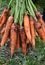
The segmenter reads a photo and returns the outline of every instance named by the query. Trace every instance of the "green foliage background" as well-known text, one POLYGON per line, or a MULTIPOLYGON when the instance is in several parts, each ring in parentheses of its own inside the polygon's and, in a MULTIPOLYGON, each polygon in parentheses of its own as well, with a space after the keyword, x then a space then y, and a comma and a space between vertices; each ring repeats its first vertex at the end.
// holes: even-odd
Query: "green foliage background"
POLYGON ((45 0, 33 0, 36 5, 41 7, 44 8, 45 8, 45 0))
POLYGON ((1 14, 3 9, 4 9, 5 6, 7 6, 10 0, 0 0, 0 14, 1 14))

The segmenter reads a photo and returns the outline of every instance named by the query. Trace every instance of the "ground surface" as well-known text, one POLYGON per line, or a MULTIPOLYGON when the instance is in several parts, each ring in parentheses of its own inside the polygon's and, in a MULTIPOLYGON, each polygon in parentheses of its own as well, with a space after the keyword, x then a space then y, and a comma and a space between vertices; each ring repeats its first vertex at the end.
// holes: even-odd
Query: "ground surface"
POLYGON ((15 51, 15 53, 12 59, 10 56, 10 47, 8 46, 7 48, 7 44, 2 48, 0 48, 0 65, 45 65, 45 43, 42 42, 38 36, 36 39, 36 46, 35 50, 31 50, 30 48, 28 55, 26 56, 23 55, 21 51, 21 49, 15 51))

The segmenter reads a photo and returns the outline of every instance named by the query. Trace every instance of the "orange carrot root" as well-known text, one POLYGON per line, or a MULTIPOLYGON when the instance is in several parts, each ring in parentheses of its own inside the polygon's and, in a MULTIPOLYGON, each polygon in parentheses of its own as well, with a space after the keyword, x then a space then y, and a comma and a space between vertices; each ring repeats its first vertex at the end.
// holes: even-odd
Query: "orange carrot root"
POLYGON ((9 11, 6 7, 2 13, 0 20, 0 29, 2 27, 5 22, 6 24, 7 19, 9 15, 9 11))
POLYGON ((11 27, 11 33, 10 37, 11 39, 11 57, 12 57, 14 53, 16 48, 17 36, 17 30, 15 24, 14 26, 14 22, 11 27))
POLYGON ((2 38, 1 45, 2 46, 4 46, 5 42, 6 43, 9 33, 11 26, 13 22, 13 17, 11 15, 8 20, 5 28, 5 32, 2 38))
POLYGON ((25 15, 24 18, 24 27, 26 35, 30 42, 31 42, 31 35, 30 30, 29 19, 28 15, 25 15))
POLYGON ((17 31, 18 29, 17 34, 17 38, 16 49, 19 49, 20 47, 20 37, 19 32, 20 28, 18 24, 17 26, 17 31))
POLYGON ((30 24, 31 32, 31 36, 32 48, 35 48, 35 33, 34 24, 34 20, 31 16, 30 18, 30 24))
POLYGON ((43 20, 41 15, 40 12, 37 12, 36 15, 38 19, 38 20, 42 26, 42 27, 44 31, 45 34, 45 25, 44 20, 43 20))
POLYGON ((41 12, 37 12, 36 15, 38 20, 41 24, 41 25, 45 26, 44 22, 40 13, 41 12))
POLYGON ((20 38, 18 33, 17 36, 17 40, 16 49, 19 49, 20 47, 20 38))
POLYGON ((22 28, 21 30, 20 28, 20 33, 22 45, 22 51, 25 56, 27 54, 26 45, 27 47, 26 42, 26 38, 24 28, 22 28))
POLYGON ((45 34, 40 23, 38 21, 36 24, 35 22, 35 27, 38 34, 40 38, 44 41, 45 41, 45 34))

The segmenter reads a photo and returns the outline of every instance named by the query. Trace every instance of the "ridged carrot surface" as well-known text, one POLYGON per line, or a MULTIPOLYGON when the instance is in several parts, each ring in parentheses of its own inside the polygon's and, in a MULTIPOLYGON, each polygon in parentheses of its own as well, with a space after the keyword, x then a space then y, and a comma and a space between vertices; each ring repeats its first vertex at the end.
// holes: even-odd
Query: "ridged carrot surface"
POLYGON ((34 24, 34 20, 31 16, 30 18, 30 23, 31 33, 31 37, 32 47, 35 48, 35 33, 34 24))
POLYGON ((24 27, 26 35, 30 42, 31 42, 31 35, 30 30, 29 19, 28 15, 25 15, 24 18, 24 27))
POLYGON ((17 30, 15 24, 14 26, 14 22, 11 27, 11 33, 10 37, 11 41, 10 40, 11 46, 11 57, 12 57, 14 53, 16 48, 17 38, 17 30))
POLYGON ((20 29, 20 31, 21 40, 22 44, 21 42, 22 47, 22 51, 25 56, 27 52, 26 47, 27 46, 26 42, 26 38, 24 28, 20 29))
POLYGON ((6 43, 9 33, 9 32, 11 28, 11 26, 13 22, 13 17, 11 15, 8 19, 5 29, 5 31, 1 41, 1 46, 4 46, 5 42, 6 43))
POLYGON ((35 22, 35 27, 38 34, 40 38, 44 41, 45 41, 45 34, 40 23, 38 21, 36 24, 35 22))

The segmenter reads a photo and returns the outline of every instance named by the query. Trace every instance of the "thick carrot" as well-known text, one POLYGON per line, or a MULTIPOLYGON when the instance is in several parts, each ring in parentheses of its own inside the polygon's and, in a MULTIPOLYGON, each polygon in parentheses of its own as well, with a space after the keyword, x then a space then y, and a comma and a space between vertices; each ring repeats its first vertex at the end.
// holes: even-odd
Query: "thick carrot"
POLYGON ((35 48, 35 33, 34 24, 34 20, 31 16, 30 18, 30 24, 31 32, 31 36, 32 48, 35 48))
POLYGON ((22 51, 25 56, 27 52, 26 47, 27 46, 26 42, 26 38, 24 28, 22 28, 21 30, 20 28, 20 33, 22 45, 22 51))
POLYGON ((4 34, 5 30, 5 28, 3 28, 0 33, 0 38, 2 38, 4 34))
POLYGON ((26 35, 30 42, 31 42, 31 35, 30 30, 29 19, 28 15, 25 15, 24 18, 24 27, 26 35))
POLYGON ((9 33, 11 26, 13 22, 13 17, 11 15, 8 19, 5 29, 5 31, 1 41, 1 46, 4 46, 5 42, 6 43, 9 33))
POLYGON ((12 57, 14 53, 16 48, 17 36, 17 30, 15 24, 14 26, 14 22, 11 27, 11 33, 10 37, 11 39, 11 57, 12 57))
POLYGON ((0 29, 3 25, 7 20, 9 13, 9 11, 6 7, 2 13, 0 20, 0 29))
POLYGON ((35 22, 35 27, 38 34, 40 38, 44 41, 45 41, 45 34, 43 29, 42 28, 41 24, 39 22, 35 22))

